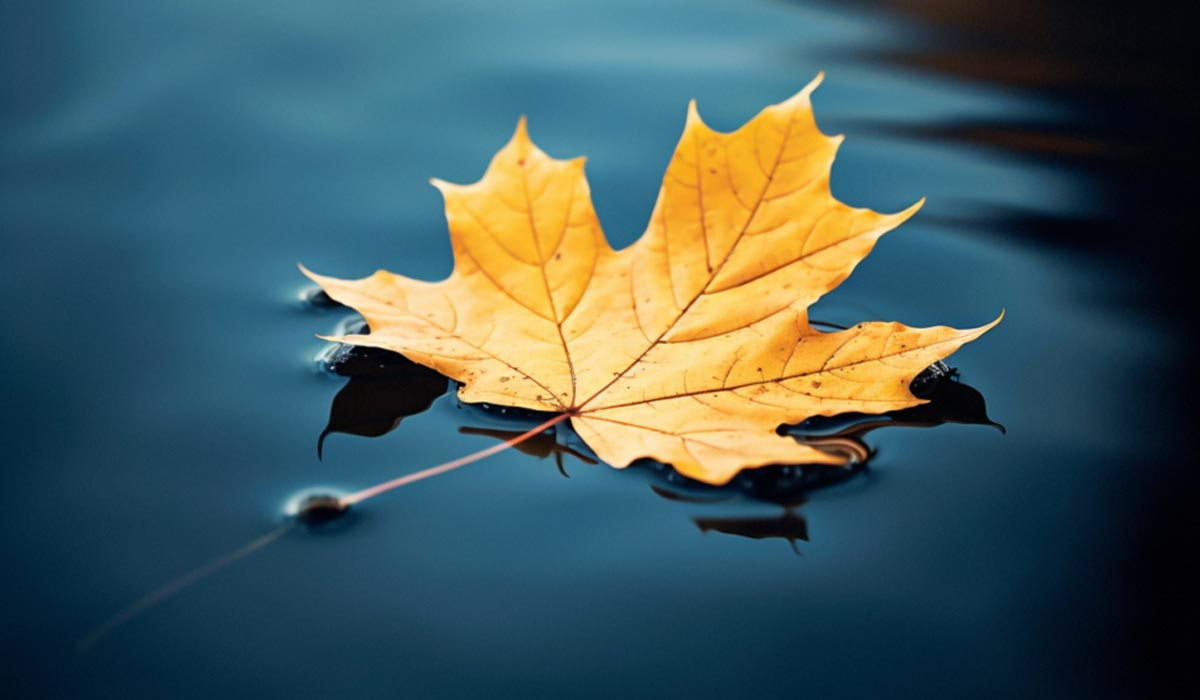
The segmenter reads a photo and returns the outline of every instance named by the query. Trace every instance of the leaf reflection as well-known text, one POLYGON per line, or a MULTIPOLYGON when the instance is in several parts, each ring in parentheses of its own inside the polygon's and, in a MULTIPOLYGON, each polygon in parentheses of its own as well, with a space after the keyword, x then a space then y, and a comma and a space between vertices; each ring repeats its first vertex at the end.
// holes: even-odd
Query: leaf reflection
POLYGON ((786 509, 782 515, 770 518, 756 517, 699 517, 692 519, 703 533, 712 531, 754 539, 765 539, 778 538, 787 541, 795 553, 800 554, 796 541, 808 541, 808 527, 807 520, 790 509, 786 509))
MULTIPOLYGON (((713 532, 753 539, 783 539, 798 553, 796 542, 809 540, 808 521, 797 511, 815 490, 852 479, 866 471, 874 452, 865 439, 869 433, 883 427, 933 427, 949 423, 987 425, 1004 432, 1004 427, 990 419, 982 393, 958 380, 957 371, 939 362, 918 376, 911 388, 928 403, 882 415, 850 414, 813 418, 795 426, 783 426, 779 431, 818 448, 848 458, 847 467, 821 465, 784 465, 745 470, 724 486, 714 486, 682 477, 668 466, 647 460, 630 466, 629 470, 646 476, 654 493, 662 498, 701 506, 730 502, 769 503, 783 509, 777 514, 698 516, 692 520, 702 533, 713 532)), ((444 377, 397 354, 372 348, 341 346, 326 359, 327 370, 350 379, 333 399, 329 420, 318 441, 319 454, 326 437, 334 432, 376 438, 390 432, 405 418, 427 410, 450 386, 444 377)), ((555 433, 547 432, 514 446, 520 452, 539 459, 551 458, 562 476, 569 476, 564 465, 564 455, 587 465, 599 464, 583 445, 573 446, 559 442, 555 433)), ((459 434, 485 436, 502 442, 518 436, 545 416, 517 409, 489 409, 514 422, 513 429, 471 426, 459 427, 459 434)))
POLYGON ((399 425, 402 419, 426 411, 448 388, 450 382, 436 371, 417 364, 398 354, 367 348, 342 345, 323 361, 327 370, 351 379, 334 397, 328 422, 317 441, 318 458, 322 458, 325 439, 331 434, 338 433, 368 437, 380 437, 399 425))
MULTIPOLYGON (((519 452, 541 459, 553 455, 556 467, 564 477, 570 478, 563 465, 563 455, 569 455, 589 465, 598 465, 598 461, 571 448, 558 442, 554 434, 547 432, 526 440, 513 446, 519 452)), ((523 431, 515 431, 477 427, 463 426, 458 429, 460 434, 471 435, 481 435, 495 438, 500 441, 505 441, 517 437, 523 431)))

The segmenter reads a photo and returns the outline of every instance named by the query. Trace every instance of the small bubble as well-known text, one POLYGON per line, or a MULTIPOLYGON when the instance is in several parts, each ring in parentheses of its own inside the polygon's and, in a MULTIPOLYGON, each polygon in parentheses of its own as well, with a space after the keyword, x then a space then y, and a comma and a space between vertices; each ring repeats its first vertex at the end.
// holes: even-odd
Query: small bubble
POLYGON ((328 490, 306 490, 295 495, 289 499, 285 507, 285 514, 310 529, 322 529, 334 522, 341 520, 350 513, 350 505, 343 501, 342 495, 328 490))

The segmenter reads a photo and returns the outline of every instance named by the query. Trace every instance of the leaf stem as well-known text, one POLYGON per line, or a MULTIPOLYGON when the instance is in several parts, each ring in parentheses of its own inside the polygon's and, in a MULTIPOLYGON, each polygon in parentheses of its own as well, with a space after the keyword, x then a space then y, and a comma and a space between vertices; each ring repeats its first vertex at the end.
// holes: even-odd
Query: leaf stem
POLYGON ((346 507, 358 503, 386 492, 433 476, 447 472, 485 458, 521 443, 539 434, 571 417, 571 412, 560 413, 520 435, 511 439, 476 452, 430 468, 390 480, 345 496, 340 499, 341 506, 346 507))

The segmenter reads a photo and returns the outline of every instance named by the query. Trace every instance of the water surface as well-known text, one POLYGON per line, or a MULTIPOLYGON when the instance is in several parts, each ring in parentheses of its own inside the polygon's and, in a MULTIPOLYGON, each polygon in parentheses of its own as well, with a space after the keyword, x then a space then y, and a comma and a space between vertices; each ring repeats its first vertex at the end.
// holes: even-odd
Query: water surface
POLYGON ((0 110, 4 414, 4 679, 17 698, 481 697, 1099 697, 1120 695, 1146 683, 1146 622, 1167 616, 1143 597, 1165 559, 1139 543, 1173 536, 1151 506, 1168 502, 1176 411, 1165 399, 1178 324, 1158 303, 1171 268, 1122 249, 1114 232, 1136 223, 1171 224, 1161 189, 1129 184, 1154 145, 1095 115, 1122 94, 1067 71, 1058 83, 1039 83, 966 61, 967 48, 998 47, 1031 63, 1034 77, 1066 64, 1039 44, 988 31, 989 43, 933 12, 902 16, 859 5, 711 0, 493 3, 453 0, 425 7, 379 1, 348 7, 314 2, 46 3, 2 10, 4 106, 0 110), (812 313, 833 322, 891 318, 915 325, 979 325, 1007 308, 1006 322, 952 359, 1009 434, 970 424, 872 433, 878 453, 868 473, 816 492, 793 512, 804 520, 807 541, 744 538, 702 526, 714 519, 779 517, 781 506, 742 497, 707 505, 662 498, 649 471, 617 471, 566 457, 563 466, 514 451, 371 502, 348 529, 323 535, 290 535, 122 627, 84 655, 73 642, 136 597, 276 526, 288 495, 316 485, 352 490, 495 443, 459 427, 510 429, 507 420, 458 404, 451 392, 379 439, 331 434, 318 461, 315 448, 343 379, 315 369, 319 339, 351 314, 302 304, 298 261, 325 274, 360 277, 378 268, 439 280, 452 264, 439 197, 426 178, 473 182, 523 113, 538 144, 558 158, 586 154, 594 204, 611 242, 624 247, 641 233, 691 97, 714 128, 729 129, 801 88, 821 69, 829 76, 813 99, 823 130, 848 136, 833 171, 833 193, 850 204, 895 212, 925 195, 929 202, 812 313))

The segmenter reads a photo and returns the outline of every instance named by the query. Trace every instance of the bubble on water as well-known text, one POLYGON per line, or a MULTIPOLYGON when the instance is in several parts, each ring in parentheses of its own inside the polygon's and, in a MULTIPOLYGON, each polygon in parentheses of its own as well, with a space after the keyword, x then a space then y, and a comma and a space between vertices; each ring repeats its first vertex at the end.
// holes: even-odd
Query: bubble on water
POLYGON ((326 488, 305 489, 292 496, 285 504, 284 513, 297 522, 310 528, 319 528, 340 520, 350 512, 350 506, 344 500, 345 494, 335 490, 326 488))

